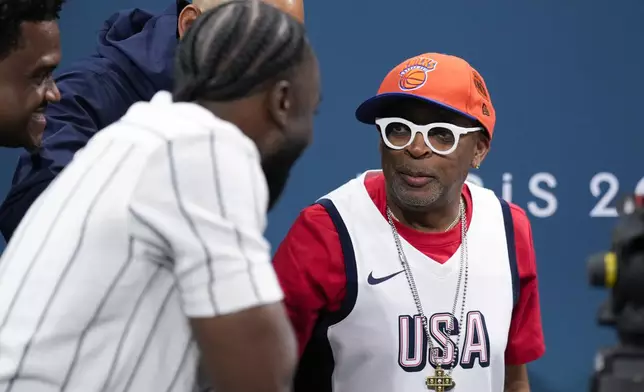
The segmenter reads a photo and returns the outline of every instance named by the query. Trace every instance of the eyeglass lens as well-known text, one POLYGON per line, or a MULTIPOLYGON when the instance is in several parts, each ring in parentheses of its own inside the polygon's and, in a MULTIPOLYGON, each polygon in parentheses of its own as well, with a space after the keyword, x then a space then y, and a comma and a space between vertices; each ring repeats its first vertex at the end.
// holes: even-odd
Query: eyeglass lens
MULTIPOLYGON (((451 130, 443 127, 432 127, 428 132, 428 140, 434 149, 441 151, 448 151, 455 144, 455 136, 451 130)), ((408 145, 412 136, 412 131, 407 125, 397 122, 392 122, 385 127, 385 134, 387 139, 393 146, 402 147, 408 145)))

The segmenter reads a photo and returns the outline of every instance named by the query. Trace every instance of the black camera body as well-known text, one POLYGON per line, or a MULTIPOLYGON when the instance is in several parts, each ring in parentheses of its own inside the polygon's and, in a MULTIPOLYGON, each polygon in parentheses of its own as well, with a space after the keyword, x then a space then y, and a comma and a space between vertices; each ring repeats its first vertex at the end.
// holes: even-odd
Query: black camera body
POLYGON ((644 392, 644 197, 636 196, 629 196, 622 201, 619 207, 621 217, 613 233, 611 251, 592 256, 588 262, 589 279, 592 286, 607 288, 611 290, 607 301, 601 305, 598 317, 598 324, 615 328, 619 338, 619 345, 598 352, 595 361, 595 372, 592 378, 591 392, 644 392))

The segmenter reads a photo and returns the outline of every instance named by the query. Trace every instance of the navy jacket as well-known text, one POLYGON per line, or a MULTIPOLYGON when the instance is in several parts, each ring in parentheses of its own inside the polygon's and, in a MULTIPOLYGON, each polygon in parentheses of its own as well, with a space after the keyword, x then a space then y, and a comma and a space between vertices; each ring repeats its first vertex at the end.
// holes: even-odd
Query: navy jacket
POLYGON ((177 42, 177 14, 181 5, 177 2, 159 15, 154 15, 138 9, 122 11, 111 16, 104 24, 99 33, 96 54, 81 60, 62 70, 57 79, 62 98, 60 102, 49 106, 46 113, 48 122, 43 139, 43 145, 39 150, 30 154, 26 152, 21 156, 13 178, 12 188, 0 208, 0 230, 8 242, 22 218, 35 200, 70 161, 75 153, 84 146, 94 134, 122 117, 130 106, 139 101, 148 101, 158 90, 172 90, 173 61, 177 42))

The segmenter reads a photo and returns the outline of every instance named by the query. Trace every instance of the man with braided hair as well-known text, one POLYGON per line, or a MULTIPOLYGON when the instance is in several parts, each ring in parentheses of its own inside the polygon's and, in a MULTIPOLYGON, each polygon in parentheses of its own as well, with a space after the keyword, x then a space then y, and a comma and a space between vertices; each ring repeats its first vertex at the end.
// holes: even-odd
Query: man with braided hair
POLYGON ((0 392, 83 391, 191 391, 195 384, 199 356, 216 392, 289 392, 296 363, 296 341, 281 302, 282 292, 270 262, 270 247, 263 235, 267 210, 275 203, 285 183, 288 169, 311 140, 313 117, 320 98, 319 64, 298 20, 259 0, 238 0, 207 11, 192 26, 178 47, 175 92, 158 92, 150 102, 135 103, 122 118, 93 137, 29 211, 0 260, 0 392))
MULTIPOLYGON (((96 53, 73 64, 62 70, 56 80, 60 90, 61 101, 48 107, 46 113, 47 125, 44 131, 42 146, 38 149, 22 154, 13 177, 13 185, 0 208, 0 231, 8 242, 19 223, 33 202, 96 132, 106 127, 123 116, 129 107, 136 102, 149 101, 156 92, 163 90, 171 90, 173 85, 173 58, 179 38, 183 36, 190 25, 205 11, 229 0, 195 0, 191 3, 183 0, 175 0, 172 5, 157 16, 138 9, 118 12, 107 20, 99 33, 96 53)), ((289 13, 300 22, 304 22, 303 0, 264 0, 269 4, 289 13)))
POLYGON ((55 102, 61 98, 52 77, 52 72, 57 66, 61 57, 59 28, 57 22, 64 0, 0 0, 0 146, 9 147, 22 147, 32 150, 39 145, 46 121, 43 113, 48 103, 55 102))

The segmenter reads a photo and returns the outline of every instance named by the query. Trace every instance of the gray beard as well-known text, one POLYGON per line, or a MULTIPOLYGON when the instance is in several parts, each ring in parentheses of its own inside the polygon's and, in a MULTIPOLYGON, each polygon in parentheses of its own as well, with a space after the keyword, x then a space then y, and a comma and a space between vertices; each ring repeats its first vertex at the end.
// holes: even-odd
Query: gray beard
POLYGON ((444 186, 434 179, 428 185, 428 190, 425 195, 420 195, 409 193, 409 187, 405 184, 403 180, 398 177, 394 177, 391 183, 388 187, 388 195, 393 198, 396 204, 402 207, 406 207, 412 210, 423 210, 432 205, 443 197, 446 190, 444 186))

